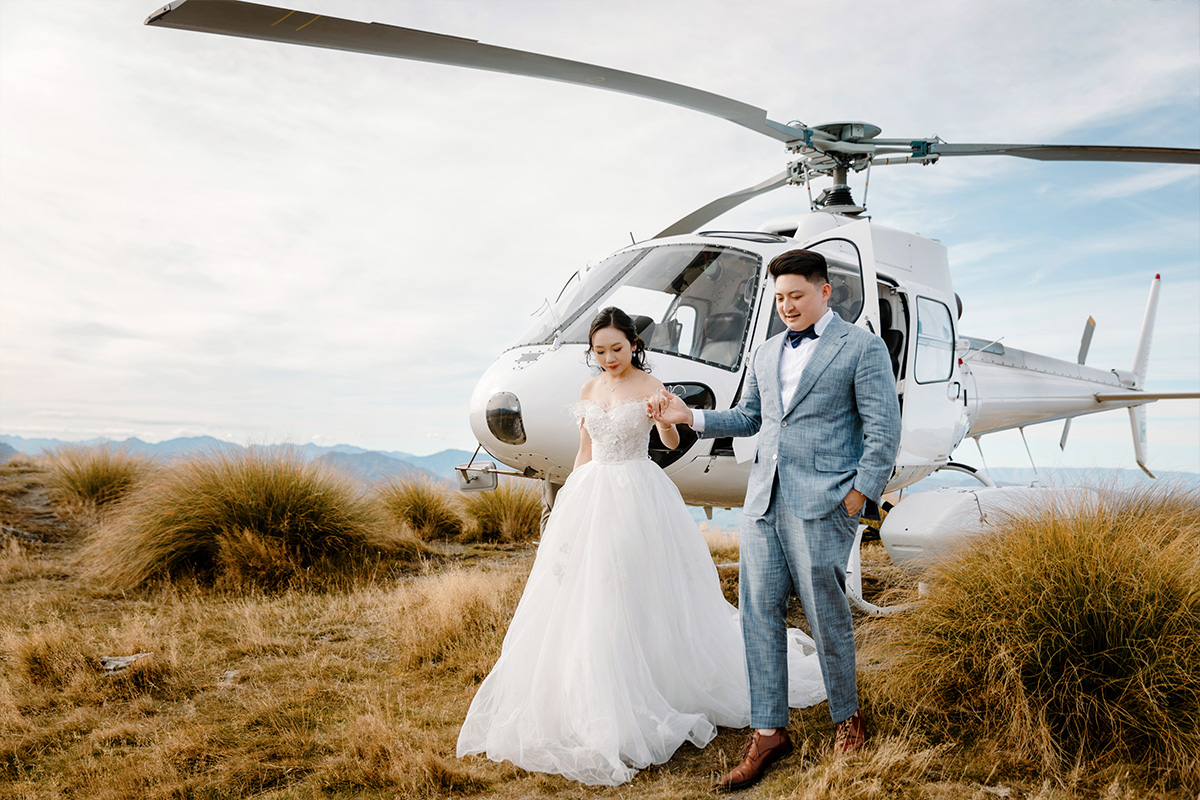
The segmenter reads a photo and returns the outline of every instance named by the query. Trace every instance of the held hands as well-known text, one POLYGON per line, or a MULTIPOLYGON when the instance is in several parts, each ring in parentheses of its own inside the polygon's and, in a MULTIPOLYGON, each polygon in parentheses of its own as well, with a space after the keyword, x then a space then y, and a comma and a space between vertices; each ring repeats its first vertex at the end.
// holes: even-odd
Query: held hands
POLYGON ((646 412, 648 416, 655 420, 656 425, 661 429, 668 429, 672 425, 661 418, 662 411, 666 409, 669 401, 658 393, 647 398, 646 412))
POLYGON ((659 425, 686 424, 691 424, 693 419, 691 410, 685 405, 680 397, 663 389, 656 395, 652 395, 647 401, 647 412, 659 425))

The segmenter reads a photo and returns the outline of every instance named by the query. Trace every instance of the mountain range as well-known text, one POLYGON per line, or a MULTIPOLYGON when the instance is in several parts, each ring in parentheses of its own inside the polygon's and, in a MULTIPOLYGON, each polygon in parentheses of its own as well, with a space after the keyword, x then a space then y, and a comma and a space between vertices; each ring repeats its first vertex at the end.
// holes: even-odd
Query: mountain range
MULTIPOLYGON (((372 483, 394 479, 419 478, 450 484, 457 484, 456 466, 469 462, 471 451, 448 449, 423 457, 399 451, 374 451, 350 445, 321 446, 309 443, 304 445, 253 445, 249 447, 286 447, 309 458, 334 465, 372 483)), ((19 451, 28 455, 38 455, 68 444, 88 446, 108 444, 134 453, 163 459, 210 450, 242 451, 249 448, 210 437, 184 437, 157 443, 148 443, 136 438, 117 441, 100 438, 79 442, 0 435, 0 463, 19 451)), ((1063 469, 993 468, 988 473, 998 485, 1007 486, 1036 484, 1054 486, 1093 485, 1126 487, 1146 484, 1150 480, 1138 469, 1063 469)), ((912 492, 952 486, 980 486, 976 480, 962 473, 939 472, 905 491, 912 492)), ((713 509, 712 526, 719 529, 737 530, 741 515, 740 509, 713 509)), ((1200 484, 1200 474, 1186 472, 1159 472, 1159 482, 1194 487, 1200 484)), ((706 521, 706 515, 702 508, 694 507, 689 510, 697 522, 706 521)))
MULTIPOLYGON (((422 457, 401 451, 376 451, 345 444, 322 446, 309 443, 302 445, 253 445, 249 447, 285 447, 308 458, 323 460, 372 481, 410 476, 456 481, 455 467, 470 460, 472 453, 464 450, 448 449, 422 457)), ((14 451, 36 456, 69 444, 88 446, 107 444, 136 454, 164 458, 210 450, 244 451, 247 447, 207 436, 177 438, 158 443, 150 443, 134 438, 117 441, 99 438, 78 442, 67 442, 55 439, 0 435, 0 461, 6 460, 14 451)), ((1126 486, 1144 484, 1150 480, 1138 469, 1063 469, 995 468, 988 472, 998 485, 1109 485, 1126 486)), ((924 490, 949 486, 973 486, 978 484, 973 478, 959 473, 940 472, 920 482, 913 490, 924 490)), ((1200 475, 1188 472, 1163 472, 1158 474, 1159 481, 1194 486, 1200 483, 1200 475)))
POLYGON ((117 441, 99 438, 78 442, 69 442, 53 439, 0 435, 0 460, 5 460, 13 454, 8 449, 34 456, 49 452, 65 445, 95 446, 108 445, 134 454, 163 459, 209 451, 242 451, 246 449, 284 447, 307 458, 332 464, 370 481, 415 477, 441 481, 456 481, 455 467, 470 460, 472 452, 450 448, 424 457, 398 451, 374 451, 350 445, 321 446, 310 443, 302 445, 252 445, 248 447, 206 436, 177 438, 158 443, 150 443, 134 438, 117 441))

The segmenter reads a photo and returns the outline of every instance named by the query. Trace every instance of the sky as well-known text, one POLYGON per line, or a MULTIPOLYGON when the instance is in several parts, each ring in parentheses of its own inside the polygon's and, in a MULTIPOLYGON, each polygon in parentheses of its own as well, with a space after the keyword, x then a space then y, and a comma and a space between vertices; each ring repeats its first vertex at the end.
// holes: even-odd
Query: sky
MULTIPOLYGON (((142 26, 156 3, 121 0, 0 0, 0 434, 68 439, 211 435, 240 443, 315 442, 426 454, 449 448, 474 449, 467 405, 476 380, 572 273, 713 199, 778 173, 788 161, 782 144, 722 120, 644 99, 515 76, 142 26)), ((940 136, 947 141, 1200 147, 1200 4, 1189 0, 1079 0, 786 2, 575 0, 302 0, 301 10, 428 30, 637 72, 722 94, 763 108, 777 121, 868 120, 890 137, 940 136)), ((1152 275, 1164 279, 1147 387, 1159 391, 1200 391, 1200 166, 1046 163, 1012 158, 964 158, 874 170, 865 200, 874 221, 938 239, 948 248, 956 290, 965 302, 960 332, 1071 360, 1089 314, 1098 321, 1088 364, 1129 369, 1152 275)), ((1066 453, 1058 452, 1059 423, 1026 430, 1036 466, 1133 467, 1133 450, 1125 411, 1076 419, 1066 453)), ((1147 409, 1151 467, 1200 472, 1200 402, 1157 402, 1147 409)), ((767 219, 806 211, 805 191, 788 187, 748 202, 706 227, 751 230, 767 219)), ((989 466, 1029 466, 1019 434, 1010 431, 982 439, 989 466)), ((959 460, 981 463, 973 442, 959 448, 959 460)))

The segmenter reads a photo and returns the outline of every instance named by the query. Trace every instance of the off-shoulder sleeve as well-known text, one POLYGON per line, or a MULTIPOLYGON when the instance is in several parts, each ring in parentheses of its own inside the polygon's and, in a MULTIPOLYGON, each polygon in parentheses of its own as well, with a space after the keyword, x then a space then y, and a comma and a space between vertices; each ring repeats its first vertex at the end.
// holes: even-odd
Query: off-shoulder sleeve
POLYGON ((585 410, 584 408, 586 400, 567 405, 566 409, 576 423, 577 424, 582 424, 585 416, 585 410))

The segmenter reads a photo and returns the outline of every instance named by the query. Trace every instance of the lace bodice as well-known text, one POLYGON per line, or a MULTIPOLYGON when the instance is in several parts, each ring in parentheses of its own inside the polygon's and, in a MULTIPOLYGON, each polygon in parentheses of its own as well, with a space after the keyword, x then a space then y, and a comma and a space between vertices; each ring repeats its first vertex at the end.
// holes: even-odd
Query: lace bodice
POLYGON ((585 400, 572 406, 572 411, 576 419, 582 421, 592 441, 592 460, 601 463, 615 463, 648 458, 649 433, 653 423, 646 413, 645 398, 625 401, 608 409, 591 400, 585 400))

